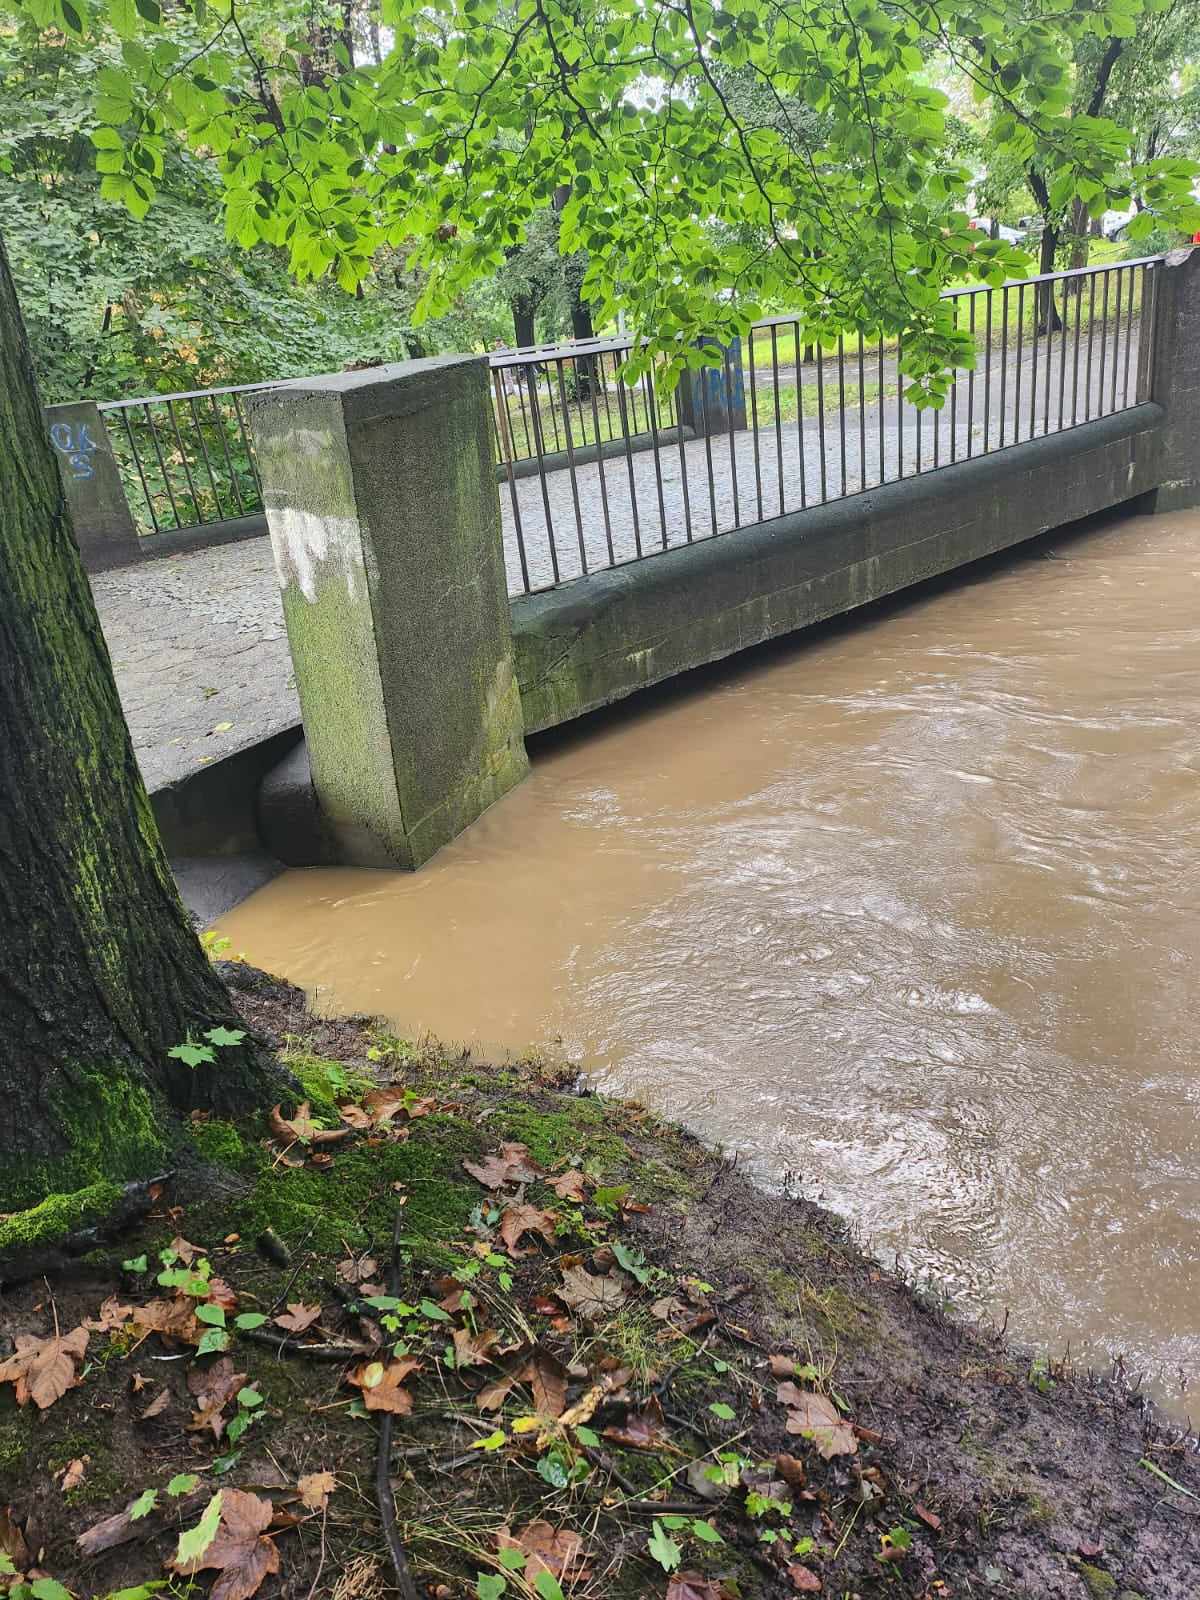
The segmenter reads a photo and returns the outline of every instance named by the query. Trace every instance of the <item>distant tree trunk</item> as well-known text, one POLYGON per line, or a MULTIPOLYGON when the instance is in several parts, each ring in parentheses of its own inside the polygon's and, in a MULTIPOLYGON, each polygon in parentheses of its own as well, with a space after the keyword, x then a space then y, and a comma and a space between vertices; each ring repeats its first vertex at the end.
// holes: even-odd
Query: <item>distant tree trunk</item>
POLYGON ((7 256, 0 238, 0 1040, 0 1213, 104 1179, 144 1178, 162 1158, 172 1127, 168 1111, 204 1107, 232 1113, 262 1101, 276 1069, 250 1045, 218 1050, 216 1066, 193 1069, 167 1058, 167 1050, 213 1026, 238 1026, 229 997, 209 965, 177 895, 133 751, 89 585, 80 561, 54 456, 48 442, 7 256))
POLYGON ((529 294, 523 294, 514 297, 511 302, 516 347, 521 348, 536 344, 535 318, 536 314, 536 302, 529 294))
MULTIPOLYGON (((1048 274, 1055 270, 1059 240, 1057 220, 1050 205, 1048 187, 1042 174, 1032 167, 1027 170, 1028 183, 1038 205, 1043 224, 1039 251, 1039 274, 1048 274)), ((1062 323, 1054 300, 1054 283, 1048 282, 1038 285, 1038 333, 1045 334, 1062 330, 1062 323)))

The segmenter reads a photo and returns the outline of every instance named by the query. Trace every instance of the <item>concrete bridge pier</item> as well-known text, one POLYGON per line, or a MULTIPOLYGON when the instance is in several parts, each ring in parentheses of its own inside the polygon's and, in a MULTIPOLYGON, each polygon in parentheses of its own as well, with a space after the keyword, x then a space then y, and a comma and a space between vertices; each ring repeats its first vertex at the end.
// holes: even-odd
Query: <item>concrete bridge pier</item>
POLYGON ((486 358, 448 357, 296 381, 246 397, 305 731, 305 743, 270 777, 259 798, 264 843, 288 863, 418 867, 526 775, 521 702, 515 674, 493 453, 486 358))

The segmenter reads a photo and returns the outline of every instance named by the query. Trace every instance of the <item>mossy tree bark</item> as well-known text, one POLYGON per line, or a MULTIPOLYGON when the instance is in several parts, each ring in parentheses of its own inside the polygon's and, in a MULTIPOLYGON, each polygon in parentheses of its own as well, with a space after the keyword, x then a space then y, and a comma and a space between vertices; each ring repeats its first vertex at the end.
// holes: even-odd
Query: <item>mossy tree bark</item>
POLYGON ((133 1179, 153 1170, 170 1141, 171 1113, 203 1106, 229 1113, 261 1101, 275 1068, 251 1043, 218 1051, 216 1065, 192 1070, 166 1056, 170 1047, 215 1025, 237 1026, 229 997, 210 966, 178 898, 134 755, 90 589, 75 543, 58 471, 45 430, 14 286, 0 238, 0 1211, 13 1210, 105 1178, 133 1179))

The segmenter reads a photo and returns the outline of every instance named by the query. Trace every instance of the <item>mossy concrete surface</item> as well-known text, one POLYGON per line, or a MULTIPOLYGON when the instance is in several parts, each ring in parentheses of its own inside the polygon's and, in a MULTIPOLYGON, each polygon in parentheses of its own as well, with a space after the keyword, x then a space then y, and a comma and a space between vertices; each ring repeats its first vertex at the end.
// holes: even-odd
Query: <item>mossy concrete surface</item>
POLYGON ((301 705, 313 785, 341 861, 365 866, 418 866, 523 777, 527 769, 519 692, 515 681, 484 360, 456 356, 290 383, 247 398, 301 705))

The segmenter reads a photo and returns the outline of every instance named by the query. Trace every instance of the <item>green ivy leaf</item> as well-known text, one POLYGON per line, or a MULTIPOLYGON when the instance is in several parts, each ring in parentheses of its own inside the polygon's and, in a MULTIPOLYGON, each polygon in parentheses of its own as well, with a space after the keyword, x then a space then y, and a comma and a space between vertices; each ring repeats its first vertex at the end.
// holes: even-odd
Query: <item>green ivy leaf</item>
POLYGON ((166 1493, 169 1497, 176 1498, 190 1493, 199 1483, 199 1475, 192 1473, 178 1474, 171 1478, 166 1487, 166 1493))
POLYGON ((652 1559, 656 1561, 665 1572, 670 1573, 679 1566, 681 1558, 681 1547, 670 1537, 661 1521, 656 1519, 653 1524, 651 1534, 648 1540, 647 1550, 652 1559))
POLYGON ((239 1314, 235 1319, 234 1327, 240 1330, 245 1331, 257 1329, 269 1320, 264 1313, 248 1312, 239 1314))
POLYGON ((222 1026, 210 1029, 205 1032, 204 1037, 213 1045, 219 1047, 230 1047, 238 1045, 246 1038, 245 1030, 229 1029, 222 1026))
POLYGON ((538 1594, 544 1600, 565 1600, 562 1588, 557 1578, 548 1570, 543 1568, 534 1578, 534 1587, 538 1594))
POLYGON ((724 1542, 720 1534, 709 1520, 696 1520, 691 1523, 691 1530, 695 1537, 706 1543, 719 1544, 724 1542))
POLYGON ((498 1600, 506 1591, 508 1586, 505 1578, 497 1574, 485 1574, 479 1573, 476 1579, 476 1593, 479 1600, 498 1600))
POLYGON ((135 1521, 145 1517, 156 1508, 158 1497, 157 1491, 153 1489, 146 1489, 132 1504, 129 1509, 130 1518, 135 1521))
POLYGON ((226 1314, 224 1308, 215 1304, 206 1303, 196 1306, 195 1315, 199 1321, 215 1328, 224 1328, 226 1324, 226 1314))
POLYGON ((230 1341, 230 1336, 223 1328, 210 1327, 203 1334, 197 1346, 197 1354, 201 1355, 228 1350, 230 1341))
MULTIPOLYGON (((179 1060, 193 1069, 201 1065, 214 1062, 216 1058, 214 1049, 209 1045, 203 1045, 192 1042, 186 1042, 170 1049, 167 1053, 169 1058, 179 1060)), ((106 178, 101 185, 101 193, 105 195, 107 187, 107 197, 129 204, 129 195, 133 188, 132 182, 127 179, 112 179, 106 178)))
POLYGON ((220 1521, 222 1493, 218 1490, 212 1497, 196 1525, 180 1535, 173 1563, 176 1568, 182 1570, 199 1561, 215 1539, 220 1521))
POLYGON ((715 1416, 724 1421, 730 1422, 736 1420, 736 1413, 728 1404, 721 1402, 714 1402, 709 1405, 708 1409, 715 1416))

